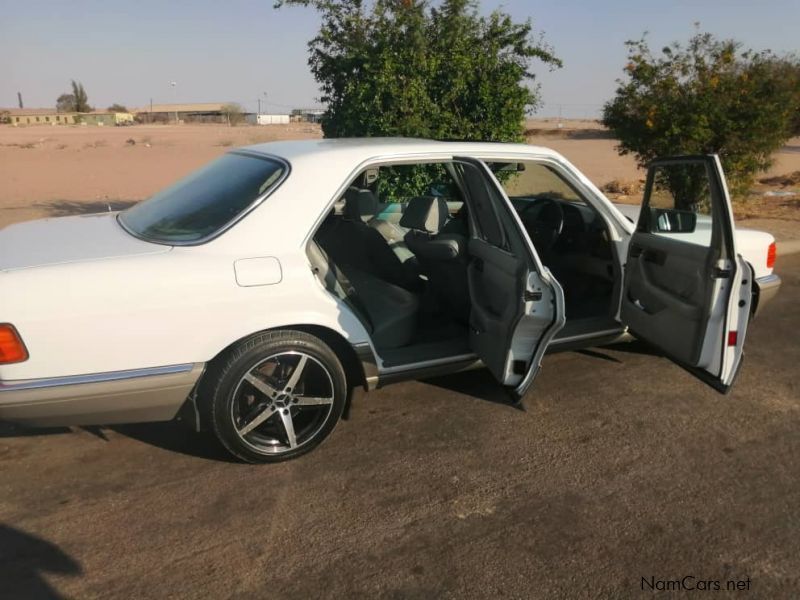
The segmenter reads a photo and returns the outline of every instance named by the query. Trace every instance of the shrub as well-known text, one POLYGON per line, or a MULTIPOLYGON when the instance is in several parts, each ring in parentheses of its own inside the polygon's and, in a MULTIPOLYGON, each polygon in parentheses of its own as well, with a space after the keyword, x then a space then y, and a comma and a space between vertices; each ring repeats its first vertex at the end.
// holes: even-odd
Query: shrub
POLYGON ((619 154, 634 154, 641 167, 657 156, 719 153, 733 192, 737 196, 745 193, 758 172, 771 166, 771 155, 790 138, 798 104, 797 79, 785 76, 787 70, 798 67, 794 57, 779 57, 769 51, 758 52, 742 48, 741 44, 732 40, 719 40, 707 33, 696 33, 685 47, 677 43, 664 48, 658 56, 652 53, 645 38, 627 42, 628 56, 624 79, 619 80, 615 97, 604 106, 603 122, 620 139, 619 154))

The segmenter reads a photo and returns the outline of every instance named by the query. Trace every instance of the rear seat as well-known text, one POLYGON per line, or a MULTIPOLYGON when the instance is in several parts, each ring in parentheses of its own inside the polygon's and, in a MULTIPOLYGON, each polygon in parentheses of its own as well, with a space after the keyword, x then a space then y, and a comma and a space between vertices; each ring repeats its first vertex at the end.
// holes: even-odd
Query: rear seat
POLYGON ((419 300, 416 294, 382 278, 373 270, 367 271, 352 263, 357 261, 371 267, 372 263, 361 259, 369 253, 361 243, 364 239, 357 235, 348 237, 349 229, 337 222, 339 217, 331 215, 323 224, 309 247, 309 255, 318 277, 330 292, 347 303, 364 321, 377 348, 397 348, 409 344, 416 331, 419 300))

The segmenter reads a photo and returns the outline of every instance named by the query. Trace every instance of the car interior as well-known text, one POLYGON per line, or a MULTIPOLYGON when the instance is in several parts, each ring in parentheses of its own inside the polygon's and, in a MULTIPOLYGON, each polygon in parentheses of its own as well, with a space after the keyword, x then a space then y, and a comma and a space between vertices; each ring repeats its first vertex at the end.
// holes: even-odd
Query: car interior
MULTIPOLYGON (((355 180, 320 225, 307 249, 313 269, 327 290, 349 305, 366 326, 385 367, 470 355, 470 312, 477 294, 485 294, 487 305, 499 316, 515 312, 508 294, 521 295, 521 290, 500 289, 511 285, 483 278, 481 285, 499 289, 480 292, 468 283, 477 279, 474 272, 468 277, 471 259, 467 249, 474 223, 470 216, 468 195, 460 189, 467 180, 438 165, 426 179, 424 166, 408 177, 415 185, 398 184, 398 169, 387 167, 368 169, 355 180)), ((509 195, 544 264, 549 267, 565 291, 567 323, 561 335, 568 337, 620 326, 612 319, 614 297, 620 277, 604 220, 587 202, 545 189, 536 194, 509 195)), ((525 170, 525 165, 489 164, 509 191, 519 192, 506 184, 525 170)))

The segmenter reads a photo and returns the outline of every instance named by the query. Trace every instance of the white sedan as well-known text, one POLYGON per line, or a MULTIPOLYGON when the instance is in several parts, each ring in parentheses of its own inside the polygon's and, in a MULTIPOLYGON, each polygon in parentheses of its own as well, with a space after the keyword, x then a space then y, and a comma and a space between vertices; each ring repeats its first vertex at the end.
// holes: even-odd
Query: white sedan
POLYGON ((716 156, 677 157, 653 162, 638 223, 634 224, 567 160, 547 148, 510 144, 441 142, 401 139, 280 142, 234 150, 148 200, 120 213, 46 219, 12 225, 0 231, 0 419, 32 425, 79 425, 168 420, 180 415, 196 427, 211 429, 230 452, 244 461, 269 462, 295 457, 312 449, 330 434, 344 410, 350 390, 484 366, 517 401, 528 390, 547 351, 610 343, 630 334, 647 342, 721 392, 729 390, 739 369, 750 316, 775 293, 781 281, 773 273, 775 242, 766 232, 735 231, 724 175, 716 156))

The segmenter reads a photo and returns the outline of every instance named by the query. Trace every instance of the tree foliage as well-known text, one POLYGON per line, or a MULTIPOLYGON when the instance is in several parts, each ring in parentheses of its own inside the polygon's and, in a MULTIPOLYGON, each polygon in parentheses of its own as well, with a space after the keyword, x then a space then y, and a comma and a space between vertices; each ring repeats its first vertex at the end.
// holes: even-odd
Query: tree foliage
POLYGON ((675 43, 662 49, 660 55, 654 55, 645 38, 627 42, 628 56, 624 79, 619 80, 615 97, 604 106, 603 122, 620 140, 620 154, 634 154, 639 164, 644 165, 657 156, 714 153, 720 154, 729 182, 736 195, 745 192, 757 172, 771 166, 771 156, 790 137, 800 104, 799 79, 786 76, 799 63, 792 57, 779 57, 769 51, 758 52, 742 48, 741 44, 732 40, 719 40, 710 34, 697 32, 685 46, 675 43))
POLYGON ((75 98, 72 94, 64 93, 59 96, 56 103, 56 108, 58 112, 75 112, 75 98))
POLYGON ((476 0, 445 0, 435 5, 427 0, 377 0, 368 3, 361 0, 278 0, 276 8, 285 4, 314 7, 323 19, 318 35, 309 42, 309 65, 321 88, 321 101, 328 106, 321 125, 326 137, 365 136, 412 136, 439 139, 517 141, 522 139, 524 118, 527 109, 535 108, 539 102, 538 85, 533 84, 532 62, 537 61, 553 69, 562 64, 540 37, 534 40, 532 22, 516 23, 506 14, 496 11, 485 17, 478 14, 476 0))
POLYGON ((56 103, 56 107, 59 112, 90 112, 94 109, 88 104, 88 96, 82 84, 73 80, 71 82, 71 93, 64 93, 59 96, 56 103))
POLYGON ((245 116, 242 106, 237 103, 228 103, 223 106, 221 110, 222 114, 225 116, 226 120, 229 125, 236 125, 242 122, 245 116))
POLYGON ((107 109, 108 112, 117 112, 126 113, 129 111, 128 110, 125 106, 118 103, 115 103, 110 106, 107 109))
POLYGON ((94 109, 89 105, 88 96, 84 88, 83 84, 73 80, 71 81, 72 91, 75 101, 75 112, 90 112, 94 109))

